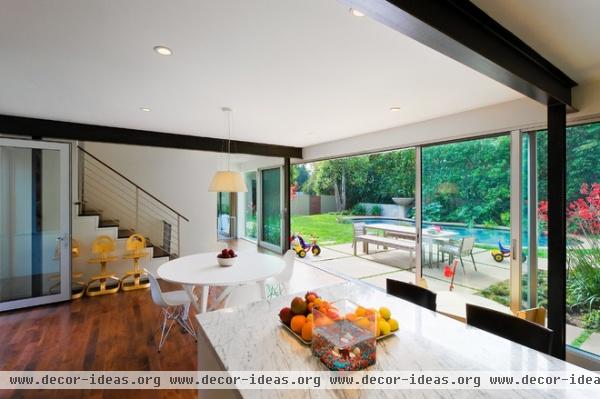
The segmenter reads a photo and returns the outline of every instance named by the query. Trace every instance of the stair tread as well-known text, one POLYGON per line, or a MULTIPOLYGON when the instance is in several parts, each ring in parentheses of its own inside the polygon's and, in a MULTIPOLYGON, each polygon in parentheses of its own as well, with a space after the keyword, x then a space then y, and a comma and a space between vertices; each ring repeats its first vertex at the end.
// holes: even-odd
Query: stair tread
POLYGON ((135 233, 135 231, 130 229, 119 229, 118 232, 118 238, 127 238, 131 236, 131 235, 135 233))
POLYGON ((154 248, 153 246, 153 258, 164 257, 169 257, 170 255, 169 253, 160 248, 155 246, 154 248))
POLYGON ((79 212, 79 216, 100 216, 102 215, 98 212, 90 211, 79 212))
POLYGON ((119 227, 119 221, 115 220, 101 220, 99 223, 99 227, 119 227))

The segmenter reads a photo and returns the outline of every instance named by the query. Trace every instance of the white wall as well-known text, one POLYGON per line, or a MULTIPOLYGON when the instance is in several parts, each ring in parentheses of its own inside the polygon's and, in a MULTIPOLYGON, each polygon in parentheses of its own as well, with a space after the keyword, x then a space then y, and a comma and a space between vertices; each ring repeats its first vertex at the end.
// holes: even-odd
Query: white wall
POLYGON ((181 221, 181 255, 215 250, 221 246, 217 243, 216 226, 217 199, 216 194, 206 191, 215 171, 224 167, 224 154, 186 150, 98 143, 86 142, 85 149, 97 157, 188 218, 190 222, 181 221))
MULTIPOLYGON (((304 161, 309 161, 362 153, 393 149, 454 139, 470 137, 488 133, 507 132, 516 129, 522 129, 544 127, 546 123, 546 107, 527 98, 517 100, 417 123, 356 136, 349 138, 306 147, 303 152, 304 161)), ((573 102, 578 111, 568 115, 568 120, 573 123, 595 117, 600 115, 600 82, 575 88, 573 92, 573 102)))

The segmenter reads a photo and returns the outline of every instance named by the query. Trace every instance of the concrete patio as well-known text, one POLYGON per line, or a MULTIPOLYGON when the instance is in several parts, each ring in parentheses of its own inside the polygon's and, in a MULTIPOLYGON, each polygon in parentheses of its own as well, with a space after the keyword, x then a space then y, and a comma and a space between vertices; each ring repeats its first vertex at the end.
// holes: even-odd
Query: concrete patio
MULTIPOLYGON (((371 246, 369 255, 363 252, 362 244, 358 246, 357 256, 354 256, 351 244, 323 245, 321 255, 314 257, 309 255, 301 261, 323 270, 342 276, 359 279, 375 286, 385 289, 386 279, 391 279, 414 283, 414 262, 406 251, 398 250, 387 250, 371 246)), ((477 267, 476 272, 470 259, 464 257, 465 272, 458 266, 454 283, 454 293, 464 296, 466 302, 473 302, 473 298, 478 298, 478 292, 496 283, 509 279, 509 260, 505 259, 502 263, 495 262, 490 255, 490 250, 475 247, 474 256, 477 267)), ((437 266, 435 262, 429 267, 427 254, 423 266, 423 275, 427 282, 429 289, 438 293, 449 292, 450 279, 443 275, 443 265, 437 266)), ((593 333, 586 341, 581 344, 580 348, 593 353, 600 351, 600 334, 593 333)), ((571 343, 583 333, 584 329, 571 325, 567 325, 567 342, 571 343)), ((538 258, 538 269, 547 270, 547 259, 538 258)), ((509 311, 508 307, 494 303, 494 309, 509 311)), ((437 303, 442 308, 447 307, 445 303, 437 303)), ((443 301, 445 297, 440 294, 439 298, 443 301)))
MULTIPOLYGON (((332 270, 340 274, 369 281, 385 281, 385 278, 407 275, 413 276, 414 260, 410 258, 409 253, 401 250, 388 250, 371 246, 368 254, 364 253, 361 244, 358 248, 357 256, 353 256, 353 249, 351 244, 324 245, 322 254, 317 257, 307 256, 305 261, 323 268, 332 270)), ((454 285, 456 291, 475 293, 491 285, 509 279, 509 263, 508 258, 501 263, 496 262, 491 258, 489 250, 477 248, 473 252, 478 271, 475 271, 472 262, 468 257, 464 257, 465 269, 464 273, 459 263, 455 277, 454 285)), ((435 251, 431 266, 426 253, 423 266, 423 275, 431 288, 437 291, 444 290, 449 290, 450 279, 443 275, 443 264, 437 265, 435 251)), ((546 259, 540 259, 540 269, 546 269, 546 259)))

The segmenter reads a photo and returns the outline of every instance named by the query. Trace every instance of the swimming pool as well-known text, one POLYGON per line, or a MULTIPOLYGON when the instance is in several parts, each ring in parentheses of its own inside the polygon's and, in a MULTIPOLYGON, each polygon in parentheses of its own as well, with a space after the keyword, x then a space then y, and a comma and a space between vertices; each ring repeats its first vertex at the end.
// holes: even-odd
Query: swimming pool
MULTIPOLYGON (((422 225, 426 228, 435 225, 439 225, 445 230, 457 232, 459 237, 475 237, 477 244, 481 244, 497 246, 499 240, 507 248, 510 244, 510 232, 507 228, 481 227, 477 227, 469 228, 465 226, 457 226, 452 224, 438 223, 425 223, 422 225)), ((414 222, 389 218, 347 218, 348 222, 362 222, 366 224, 387 223, 401 225, 410 225, 414 226, 414 222)), ((547 236, 540 235, 538 245, 540 247, 548 247, 547 236)), ((523 247, 528 247, 528 238, 524 237, 523 247)))

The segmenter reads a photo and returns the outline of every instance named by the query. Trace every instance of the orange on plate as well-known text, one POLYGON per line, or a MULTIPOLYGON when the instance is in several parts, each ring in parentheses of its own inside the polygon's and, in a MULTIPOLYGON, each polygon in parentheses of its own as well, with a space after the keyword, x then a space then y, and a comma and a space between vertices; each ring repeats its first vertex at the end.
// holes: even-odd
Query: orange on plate
POLYGON ((314 320, 314 324, 318 327, 322 327, 330 325, 334 323, 335 322, 328 317, 326 316, 320 316, 314 320))
POLYGON ((366 330, 370 330, 370 324, 369 320, 365 317, 359 317, 354 321, 357 326, 366 330))
POLYGON ((313 329, 313 324, 311 321, 307 321, 302 328, 301 335, 302 339, 306 341, 312 341, 313 329))
POLYGON ((303 315, 296 315, 291 319, 290 326, 291 329, 298 334, 301 334, 303 326, 306 324, 306 317, 303 315))

